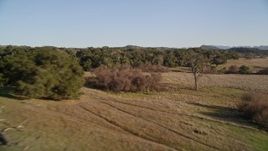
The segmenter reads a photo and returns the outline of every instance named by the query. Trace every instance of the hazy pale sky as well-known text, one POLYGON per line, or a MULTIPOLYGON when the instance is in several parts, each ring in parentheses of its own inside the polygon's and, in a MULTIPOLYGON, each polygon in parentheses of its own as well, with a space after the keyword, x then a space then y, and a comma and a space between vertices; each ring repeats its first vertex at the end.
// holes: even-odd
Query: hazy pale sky
POLYGON ((268 0, 0 0, 0 45, 5 45, 9 44, 20 45, 40 46, 47 45, 71 47, 108 46, 122 46, 129 45, 152 46, 183 47, 198 46, 203 44, 222 45, 236 46, 243 45, 251 46, 256 45, 268 45, 268 0))

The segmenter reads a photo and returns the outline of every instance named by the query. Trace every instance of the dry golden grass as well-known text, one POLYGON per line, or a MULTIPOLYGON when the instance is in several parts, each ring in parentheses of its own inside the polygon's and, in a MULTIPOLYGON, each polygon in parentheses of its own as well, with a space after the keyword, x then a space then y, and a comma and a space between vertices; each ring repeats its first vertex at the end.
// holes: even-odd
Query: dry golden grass
POLYGON ((264 58, 257 58, 251 59, 241 58, 237 60, 228 60, 226 64, 219 66, 222 67, 226 67, 228 69, 230 66, 235 65, 240 66, 245 65, 250 67, 253 71, 254 72, 259 71, 259 70, 264 68, 268 68, 268 57, 264 58))
MULTIPOLYGON (((199 81, 200 86, 203 87, 217 86, 220 87, 237 88, 245 90, 255 90, 267 92, 268 90, 268 76, 266 75, 248 75, 228 74, 223 74, 219 75, 213 74, 203 74, 199 81)), ((169 72, 171 73, 166 73, 162 74, 164 79, 163 81, 164 83, 168 83, 177 84, 183 87, 189 87, 187 88, 193 87, 194 83, 193 79, 193 75, 190 73, 185 73, 179 72, 181 73, 169 72)))
MULTIPOLYGON (((164 82, 178 84, 185 88, 168 92, 153 92, 148 94, 140 93, 111 93, 87 88, 83 88, 83 94, 79 100, 72 100, 59 102, 40 100, 26 100, 20 101, 10 98, 4 97, 0 97, 0 106, 4 107, 0 115, 0 119, 5 119, 14 125, 28 119, 21 131, 9 131, 6 134, 11 141, 11 145, 4 147, 0 145, 0 150, 25 150, 30 151, 45 150, 56 151, 60 150, 71 151, 75 150, 84 151, 92 150, 103 151, 107 150, 114 151, 130 151, 143 150, 148 151, 155 150, 159 151, 172 150, 176 151, 181 150, 196 150, 201 151, 216 150, 243 150, 247 151, 256 150, 268 150, 268 134, 250 122, 240 118, 240 113, 234 109, 235 105, 240 101, 240 96, 245 92, 245 88, 239 89, 234 89, 241 84, 249 89, 254 89, 267 90, 267 76, 259 76, 223 75, 208 75, 208 78, 203 77, 202 85, 206 87, 197 92, 187 88, 192 85, 192 75, 187 73, 164 73, 164 82), (253 83, 240 83, 245 80, 251 81, 253 83), (222 87, 214 87, 219 84, 222 87), (256 85, 264 85, 262 88, 256 85)), ((0 124, 0 128, 6 127, 0 124)))

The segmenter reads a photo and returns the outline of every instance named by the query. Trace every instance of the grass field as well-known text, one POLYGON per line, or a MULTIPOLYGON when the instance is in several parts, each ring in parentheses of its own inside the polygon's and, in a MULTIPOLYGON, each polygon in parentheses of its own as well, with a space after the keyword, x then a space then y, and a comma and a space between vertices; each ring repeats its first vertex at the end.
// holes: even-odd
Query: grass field
POLYGON ((244 65, 249 66, 253 72, 255 72, 265 68, 267 68, 268 64, 268 57, 264 58, 257 58, 251 59, 241 58, 237 60, 228 60, 226 64, 219 66, 222 67, 226 67, 228 70, 228 66, 229 67, 233 65, 241 66, 244 65))
POLYGON ((178 89, 163 92, 139 93, 114 93, 101 91, 87 88, 83 88, 83 94, 79 100, 71 100, 59 102, 43 100, 18 100, 6 94, 5 90, 1 90, 0 105, 1 108, 0 119, 5 119, 6 123, 2 122, 1 129, 5 128, 9 125, 16 126, 24 122, 19 130, 9 130, 5 134, 10 142, 9 146, 0 146, 0 150, 17 151, 35 151, 39 150, 48 151, 65 151, 92 150, 102 151, 111 150, 118 151, 155 150, 159 151, 170 150, 191 150, 206 151, 211 150, 264 151, 268 150, 268 133, 262 130, 256 125, 242 118, 240 113, 235 108, 236 104, 240 101, 240 96, 249 91, 255 91, 267 93, 268 87, 268 76, 254 75, 204 75, 201 79, 201 90, 197 92, 192 90, 192 75, 189 73, 171 73, 163 73, 163 82, 175 85, 178 89))
MULTIPOLYGON (((257 91, 268 92, 268 76, 266 75, 249 75, 231 74, 225 75, 227 74, 203 74, 199 81, 199 85, 202 87, 214 87, 214 86, 218 87, 229 88, 233 88, 251 91, 257 91)), ((181 73, 171 72, 169 73, 164 73, 163 76, 163 82, 166 83, 176 84, 181 87, 185 88, 189 88, 193 87, 193 78, 192 73, 181 73)))

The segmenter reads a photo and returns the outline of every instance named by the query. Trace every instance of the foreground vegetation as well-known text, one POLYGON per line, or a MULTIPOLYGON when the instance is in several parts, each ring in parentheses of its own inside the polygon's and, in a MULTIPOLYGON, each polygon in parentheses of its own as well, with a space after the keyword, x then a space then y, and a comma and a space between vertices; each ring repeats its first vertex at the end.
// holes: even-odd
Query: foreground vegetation
POLYGON ((32 99, 19 101, 1 91, 0 103, 1 109, 0 119, 4 119, 8 124, 1 124, 1 128, 22 126, 18 130, 12 129, 4 132, 10 141, 10 145, 6 146, 1 146, 0 150, 69 150, 177 150, 257 150, 264 151, 268 149, 267 143, 268 139, 268 134, 257 125, 247 118, 243 118, 243 113, 236 110, 236 105, 240 102, 243 95, 248 92, 254 91, 256 87, 250 83, 246 83, 245 88, 240 88, 240 82, 248 78, 257 85, 263 85, 266 90, 268 89, 267 77, 258 75, 242 76, 236 75, 236 79, 229 75, 219 75, 223 77, 219 79, 213 75, 207 75, 211 81, 218 81, 218 84, 228 81, 230 85, 213 86, 208 83, 202 83, 199 91, 193 91, 191 82, 183 81, 183 79, 191 79, 193 75, 184 73, 164 73, 162 83, 176 84, 172 90, 161 92, 139 93, 115 93, 107 92, 86 88, 82 89, 83 94, 79 100, 56 102, 32 99), (232 80, 238 81, 234 84, 232 80))

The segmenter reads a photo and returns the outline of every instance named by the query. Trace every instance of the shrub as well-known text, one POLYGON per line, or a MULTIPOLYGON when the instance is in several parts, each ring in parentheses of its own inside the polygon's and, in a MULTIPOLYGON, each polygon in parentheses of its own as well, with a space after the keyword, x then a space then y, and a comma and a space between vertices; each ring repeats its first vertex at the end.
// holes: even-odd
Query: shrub
POLYGON ((93 73, 94 73, 96 77, 92 78, 92 77, 87 78, 86 80, 88 85, 92 87, 116 92, 122 91, 129 92, 145 91, 154 90, 158 90, 159 86, 159 83, 161 79, 161 75, 156 73, 145 73, 140 70, 141 69, 136 69, 129 67, 123 66, 119 68, 113 68, 101 67, 96 69, 93 73))
POLYGON ((257 123, 266 128, 268 128, 268 100, 266 95, 255 93, 250 93, 242 96, 242 101, 239 105, 238 103, 238 109, 243 113, 245 117, 251 119, 252 121, 257 123))
POLYGON ((68 99, 77 97, 79 95, 79 91, 83 84, 83 71, 78 62, 75 58, 69 55, 65 52, 52 48, 38 48, 32 51, 26 52, 20 52, 16 54, 8 56, 4 58, 4 64, 2 69, 5 79, 7 79, 7 85, 14 87, 15 94, 25 96, 31 98, 43 98, 59 100, 62 99, 68 99))
POLYGON ((250 74, 251 72, 249 67, 248 66, 242 65, 239 69, 239 73, 242 74, 250 74))
POLYGON ((235 65, 231 65, 226 72, 228 74, 235 74, 239 73, 239 67, 235 65))

